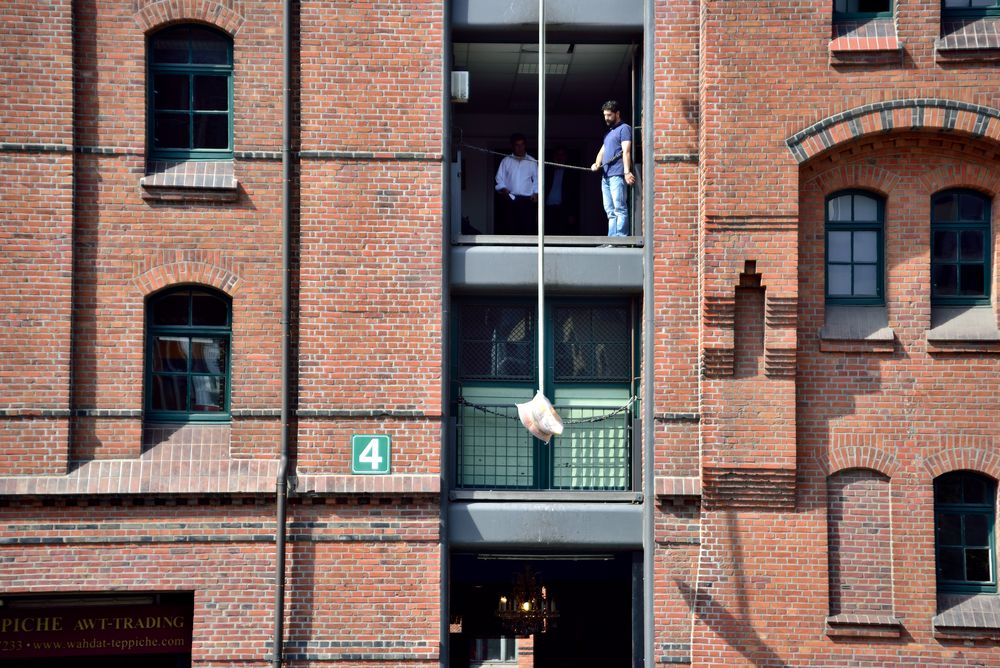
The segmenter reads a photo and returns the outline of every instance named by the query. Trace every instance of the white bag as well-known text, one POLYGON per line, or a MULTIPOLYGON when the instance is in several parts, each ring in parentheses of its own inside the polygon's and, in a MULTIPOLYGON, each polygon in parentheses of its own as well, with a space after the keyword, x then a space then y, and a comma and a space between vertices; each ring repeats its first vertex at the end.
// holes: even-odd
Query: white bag
POLYGON ((532 399, 528 402, 516 405, 521 422, 533 435, 548 444, 553 435, 557 436, 563 434, 563 425, 560 417, 551 404, 541 391, 538 391, 532 399))

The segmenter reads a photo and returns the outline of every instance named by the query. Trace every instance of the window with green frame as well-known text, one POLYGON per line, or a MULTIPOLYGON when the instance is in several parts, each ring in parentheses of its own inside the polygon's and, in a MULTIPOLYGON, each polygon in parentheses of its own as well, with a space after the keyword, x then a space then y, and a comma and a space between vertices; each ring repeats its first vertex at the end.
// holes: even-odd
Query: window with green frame
POLYGON ((460 488, 489 489, 557 489, 628 490, 632 482, 631 423, 637 368, 635 339, 637 330, 633 304, 627 300, 558 299, 547 302, 545 313, 546 394, 566 423, 565 432, 547 444, 533 438, 520 423, 514 404, 529 401, 537 388, 537 307, 534 301, 510 299, 473 299, 456 302, 454 389, 457 400, 456 484, 460 488))
POLYGON ((943 0, 942 5, 942 14, 949 16, 979 16, 995 14, 1000 14, 1000 0, 943 0))
POLYGON ((981 194, 966 190, 949 190, 933 195, 931 206, 931 291, 932 303, 942 305, 989 304, 991 275, 990 266, 990 199, 981 194))
POLYGON ((893 5, 893 0, 834 0, 834 20, 854 20, 887 17, 892 17, 893 5))
POLYGON ((207 26, 185 24, 164 29, 150 36, 148 43, 148 118, 150 155, 155 158, 183 160, 196 159, 232 159, 233 115, 233 44, 228 35, 207 26))
POLYGON ((827 198, 825 228, 826 265, 825 270, 826 299, 828 303, 841 304, 884 304, 884 199, 870 192, 857 190, 835 192, 827 198))
POLYGON ((229 297, 217 291, 199 286, 187 286, 162 292, 151 298, 147 305, 146 339, 147 343, 145 404, 147 419, 159 421, 216 421, 229 419, 231 327, 231 310, 229 297))
POLYGON ((958 471, 942 475, 934 481, 935 531, 937 578, 939 592, 997 592, 995 547, 996 481, 986 476, 970 471, 958 471))

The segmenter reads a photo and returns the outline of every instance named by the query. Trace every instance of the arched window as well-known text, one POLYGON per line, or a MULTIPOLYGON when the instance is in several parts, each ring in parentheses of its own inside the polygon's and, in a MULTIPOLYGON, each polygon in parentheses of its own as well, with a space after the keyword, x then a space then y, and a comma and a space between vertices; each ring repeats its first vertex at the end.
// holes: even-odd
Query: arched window
POLYGON ((947 190, 933 196, 931 210, 931 227, 932 243, 931 254, 932 302, 936 304, 989 304, 990 288, 990 199, 981 194, 966 190, 947 190))
POLYGON ((831 303, 854 304, 884 304, 884 200, 873 193, 862 191, 842 191, 828 196, 826 204, 826 300, 831 303))
POLYGON ((151 298, 147 306, 146 410, 148 419, 171 421, 229 419, 229 376, 231 333, 231 311, 229 297, 215 290, 198 286, 188 286, 159 293, 151 298))
POLYGON ((995 525, 996 481, 986 476, 968 471, 958 471, 940 476, 934 483, 937 580, 939 591, 952 592, 997 592, 997 587, 994 529, 995 525))
POLYGON ((201 25, 179 25, 159 31, 150 37, 148 45, 149 88, 148 99, 149 144, 152 157, 183 160, 189 159, 232 158, 232 111, 233 49, 231 39, 219 30, 201 25))

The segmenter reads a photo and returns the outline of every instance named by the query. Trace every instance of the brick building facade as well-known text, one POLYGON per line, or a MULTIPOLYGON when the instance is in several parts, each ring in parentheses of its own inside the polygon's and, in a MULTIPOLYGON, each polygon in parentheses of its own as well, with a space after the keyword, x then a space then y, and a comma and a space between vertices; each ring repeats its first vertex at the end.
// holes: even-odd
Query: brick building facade
POLYGON ((537 4, 529 1, 8 0, 0 43, 0 213, 0 664, 14 666, 267 666, 1000 666, 995 520, 1000 412, 996 305, 1000 176, 1000 3, 977 0, 645 0, 547 3, 545 154, 562 147, 572 164, 589 166, 601 143, 601 103, 617 98, 634 133, 636 186, 630 192, 631 235, 606 238, 598 175, 572 170, 544 177, 560 186, 558 233, 546 238, 545 309, 536 309, 535 236, 505 234, 493 177, 512 132, 522 132, 537 156, 537 4), (559 610, 529 637, 496 612, 532 578, 559 610), (525 433, 513 407, 541 386, 565 420, 567 431, 547 445, 525 433))

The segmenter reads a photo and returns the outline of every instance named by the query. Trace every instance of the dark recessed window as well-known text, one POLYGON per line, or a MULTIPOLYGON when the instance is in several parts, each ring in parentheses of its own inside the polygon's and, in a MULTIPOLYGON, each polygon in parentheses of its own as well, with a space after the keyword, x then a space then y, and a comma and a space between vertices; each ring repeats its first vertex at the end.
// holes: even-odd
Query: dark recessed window
POLYGON ((975 15, 996 14, 1000 13, 1000 0, 943 0, 943 13, 947 15, 975 15))
POLYGON ((229 419, 229 375, 231 334, 230 303, 227 296, 211 289, 198 287, 186 287, 159 294, 150 300, 147 309, 147 343, 146 406, 148 418, 175 421, 229 419))
POLYGON ((942 305, 988 303, 990 292, 990 199, 978 193, 961 190, 949 190, 933 196, 931 207, 931 268, 932 302, 942 305))
POLYGON ((834 0, 834 20, 843 20, 860 19, 892 16, 892 0, 834 0))
POLYGON ((233 55, 232 42, 229 37, 217 30, 201 26, 182 25, 161 31, 150 37, 148 53, 149 73, 149 117, 151 154, 155 157, 181 159, 232 158, 232 99, 233 55))
POLYGON ((872 193, 861 191, 842 191, 827 197, 825 230, 826 238, 826 300, 831 303, 884 304, 884 264, 883 260, 884 230, 884 200, 872 193))
POLYGON ((937 581, 940 590, 960 592, 997 592, 994 525, 995 521, 996 481, 983 475, 967 471, 959 471, 936 478, 934 485, 937 581))

